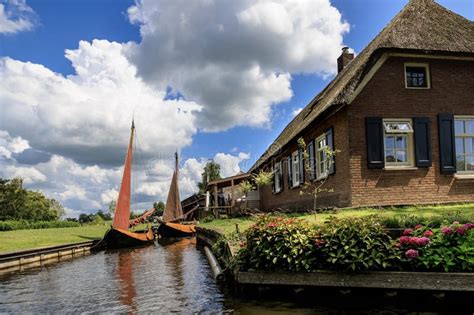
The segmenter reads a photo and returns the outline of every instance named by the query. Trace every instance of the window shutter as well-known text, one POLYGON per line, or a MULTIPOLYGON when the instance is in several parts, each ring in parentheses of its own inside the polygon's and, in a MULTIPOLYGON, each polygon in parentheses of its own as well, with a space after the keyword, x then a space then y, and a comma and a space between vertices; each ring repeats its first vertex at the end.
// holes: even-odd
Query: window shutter
MULTIPOLYGON (((334 145, 334 134, 333 127, 326 129, 326 142, 328 147, 333 151, 335 150, 334 145)), ((332 161, 331 166, 328 172, 329 176, 330 175, 335 173, 335 156, 332 156, 332 161)))
POLYGON ((276 183, 275 176, 276 178, 275 166, 275 162, 273 158, 271 161, 272 180, 272 193, 275 193, 276 191, 276 183))
POLYGON ((368 169, 384 169, 384 157, 383 134, 383 122, 382 118, 368 117, 366 120, 366 131, 367 147, 367 151, 368 169))
POLYGON ((443 113, 438 115, 439 128, 440 160, 441 173, 446 174, 452 174, 456 172, 455 146, 454 135, 454 116, 451 114, 447 114, 443 113))
POLYGON ((301 149, 298 150, 299 160, 299 171, 300 178, 299 183, 300 185, 304 183, 305 170, 304 163, 304 159, 303 150, 301 149))
POLYGON ((308 175, 310 180, 314 180, 315 178, 315 152, 314 148, 315 144, 314 140, 311 140, 307 146, 308 154, 309 162, 308 160, 309 168, 309 173, 308 175))
POLYGON ((290 189, 293 185, 292 178, 292 156, 290 155, 287 160, 288 161, 287 166, 288 182, 288 186, 290 189))
POLYGON ((278 176, 280 185, 279 190, 280 191, 284 190, 283 189, 282 173, 283 171, 282 167, 282 163, 281 160, 278 164, 278 170, 279 168, 278 176))
POLYGON ((431 149, 430 119, 426 117, 415 117, 413 119, 415 151, 415 165, 418 167, 422 167, 424 168, 432 166, 431 149))

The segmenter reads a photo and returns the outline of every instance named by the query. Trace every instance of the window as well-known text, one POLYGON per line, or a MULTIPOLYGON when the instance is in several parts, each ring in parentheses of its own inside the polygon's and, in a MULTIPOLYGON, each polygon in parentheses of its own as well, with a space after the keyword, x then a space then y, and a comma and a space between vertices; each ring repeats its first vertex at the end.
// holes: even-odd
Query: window
POLYGON ((405 84, 406 88, 430 88, 429 75, 429 68, 427 64, 421 64, 409 63, 405 65, 405 84))
POLYGON ((414 165, 413 134, 412 122, 408 119, 392 120, 383 120, 384 134, 384 150, 385 166, 390 167, 409 167, 414 165))
POLYGON ((274 178, 274 193, 278 193, 281 192, 282 188, 282 181, 281 183, 282 178, 281 173, 282 175, 282 163, 280 162, 276 163, 275 163, 273 172, 274 178))
POLYGON ((474 173, 474 117, 455 117, 455 141, 456 163, 456 168, 457 172, 464 173, 474 173))
POLYGON ((316 175, 317 173, 317 179, 325 178, 328 174, 328 163, 326 155, 327 145, 327 143, 326 134, 324 134, 319 137, 316 140, 317 148, 316 146, 317 151, 316 158, 317 170, 316 175))
POLYGON ((297 150, 292 153, 292 187, 296 187, 299 186, 300 182, 300 168, 299 155, 299 151, 297 150))

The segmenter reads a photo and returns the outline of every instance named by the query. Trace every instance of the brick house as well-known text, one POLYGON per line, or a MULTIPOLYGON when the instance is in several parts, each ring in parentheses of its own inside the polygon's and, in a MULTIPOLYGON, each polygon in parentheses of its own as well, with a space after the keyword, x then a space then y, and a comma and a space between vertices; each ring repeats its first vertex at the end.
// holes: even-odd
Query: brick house
POLYGON ((318 199, 318 204, 327 207, 346 207, 441 203, 474 201, 474 23, 448 10, 431 0, 411 0, 356 58, 345 49, 338 60, 338 75, 288 125, 249 171, 254 172, 263 169, 275 171, 273 186, 261 188, 260 197, 264 211, 279 208, 312 208, 313 197, 309 195, 299 195, 303 181, 319 181, 326 178, 325 187, 335 191, 322 193, 318 199), (304 167, 303 156, 296 141, 304 137, 309 155, 310 171, 304 167), (332 166, 325 162, 325 146, 338 150, 332 166))

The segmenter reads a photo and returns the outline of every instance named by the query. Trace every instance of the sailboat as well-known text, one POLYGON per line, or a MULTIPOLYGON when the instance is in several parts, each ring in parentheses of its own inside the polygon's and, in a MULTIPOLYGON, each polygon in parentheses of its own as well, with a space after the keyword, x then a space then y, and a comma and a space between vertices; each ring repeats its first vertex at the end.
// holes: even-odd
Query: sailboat
POLYGON ((188 213, 184 214, 182 209, 179 192, 178 181, 178 174, 179 170, 178 163, 178 153, 175 153, 175 168, 172 179, 171 184, 162 218, 161 223, 158 229, 158 234, 162 237, 186 237, 193 236, 195 232, 195 224, 183 224, 181 220, 187 217, 187 215, 196 210, 197 208, 192 209, 188 213))
POLYGON ((132 121, 131 134, 128 149, 125 160, 123 175, 117 202, 112 226, 105 234, 102 240, 98 245, 104 246, 108 249, 124 248, 129 247, 154 243, 155 236, 151 228, 141 231, 131 231, 130 227, 140 222, 144 218, 150 216, 154 209, 150 209, 141 217, 131 222, 130 221, 131 182, 133 153, 133 143, 135 128, 134 121, 132 121))

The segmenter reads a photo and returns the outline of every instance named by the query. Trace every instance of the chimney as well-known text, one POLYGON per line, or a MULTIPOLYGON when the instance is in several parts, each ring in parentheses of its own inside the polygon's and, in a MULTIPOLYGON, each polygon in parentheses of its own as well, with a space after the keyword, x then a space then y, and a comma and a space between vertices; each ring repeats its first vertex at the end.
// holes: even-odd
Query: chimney
POLYGON ((342 50, 342 54, 338 57, 337 62, 338 69, 338 73, 342 71, 354 58, 354 54, 353 53, 349 53, 349 47, 343 47, 342 50))

